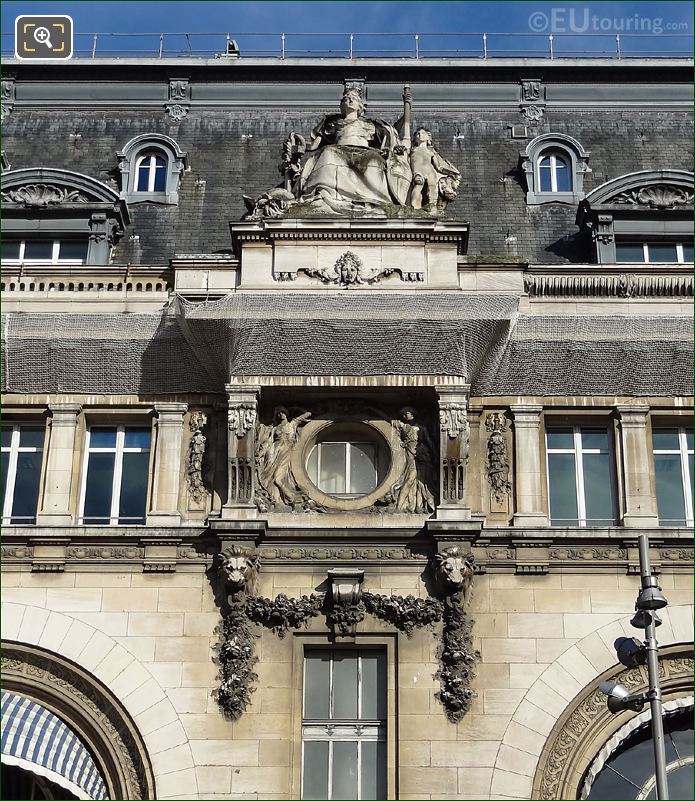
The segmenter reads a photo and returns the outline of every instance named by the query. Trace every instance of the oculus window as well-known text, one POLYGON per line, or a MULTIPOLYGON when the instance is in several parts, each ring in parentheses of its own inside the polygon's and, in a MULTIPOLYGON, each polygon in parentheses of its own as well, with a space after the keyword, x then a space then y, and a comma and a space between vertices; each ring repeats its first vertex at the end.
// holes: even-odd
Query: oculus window
POLYGON ((693 526, 693 482, 694 478, 693 467, 693 432, 684 428, 654 429, 652 433, 658 515, 660 526, 693 526))
POLYGON ((304 663, 302 743, 302 799, 385 799, 387 795, 387 753, 386 730, 387 702, 387 659, 385 650, 370 649, 350 650, 306 649, 304 663))
POLYGON ((548 430, 546 434, 548 491, 551 525, 572 527, 611 526, 615 524, 616 511, 612 453, 608 430, 575 426, 548 430))
POLYGON ((81 522, 86 525, 136 525, 145 523, 150 456, 151 429, 146 427, 121 426, 93 427, 88 430, 85 468, 81 507, 81 522))
POLYGON ((2 428, 2 524, 28 525, 36 523, 36 517, 45 433, 44 426, 14 426, 2 428))

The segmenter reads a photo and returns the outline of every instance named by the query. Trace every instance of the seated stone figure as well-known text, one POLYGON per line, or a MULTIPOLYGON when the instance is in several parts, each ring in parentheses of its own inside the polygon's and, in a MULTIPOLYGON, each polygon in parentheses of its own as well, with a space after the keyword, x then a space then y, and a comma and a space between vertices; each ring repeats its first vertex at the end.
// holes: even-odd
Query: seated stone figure
POLYGON ((312 138, 298 182, 297 191, 301 203, 325 208, 329 212, 357 212, 400 203, 398 187, 389 180, 389 169, 405 152, 396 129, 384 121, 365 118, 363 100, 357 91, 348 88, 341 99, 340 114, 327 115, 312 132, 312 138))

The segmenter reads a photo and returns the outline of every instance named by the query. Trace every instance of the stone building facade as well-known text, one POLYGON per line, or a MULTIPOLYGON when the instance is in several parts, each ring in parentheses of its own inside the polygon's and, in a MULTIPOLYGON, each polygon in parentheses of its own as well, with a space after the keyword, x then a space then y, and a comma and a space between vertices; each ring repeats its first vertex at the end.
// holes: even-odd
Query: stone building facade
MULTIPOLYGON (((4 389, 2 590, 3 706, 12 734, 2 752, 4 780, 48 797, 198 799, 382 798, 541 799, 605 797, 618 760, 646 741, 646 713, 609 714, 597 685, 615 677, 637 692, 646 686, 646 669, 617 663, 615 638, 637 634, 630 625, 638 583, 638 535, 650 535, 652 561, 668 603, 658 630, 673 783, 692 762, 693 195, 690 63, 684 60, 358 61, 215 59, 98 59, 46 66, 9 62, 2 80, 4 389)), ((652 797, 649 770, 614 797, 652 797)))

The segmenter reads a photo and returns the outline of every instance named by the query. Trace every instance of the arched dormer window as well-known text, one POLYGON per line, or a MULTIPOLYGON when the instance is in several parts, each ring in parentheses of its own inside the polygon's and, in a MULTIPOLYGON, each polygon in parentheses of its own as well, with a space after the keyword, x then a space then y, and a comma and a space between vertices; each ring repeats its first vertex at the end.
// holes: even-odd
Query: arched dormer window
POLYGON ((174 205, 178 203, 178 193, 181 177, 186 168, 187 155, 172 138, 162 134, 143 134, 129 141, 118 155, 121 178, 121 197, 129 203, 151 202, 174 205))
POLYGON ((520 155, 527 182, 527 204, 534 205, 552 202, 556 203, 577 204, 584 197, 583 186, 584 173, 591 171, 588 165, 589 154, 578 141, 568 135, 548 133, 535 138, 520 155))

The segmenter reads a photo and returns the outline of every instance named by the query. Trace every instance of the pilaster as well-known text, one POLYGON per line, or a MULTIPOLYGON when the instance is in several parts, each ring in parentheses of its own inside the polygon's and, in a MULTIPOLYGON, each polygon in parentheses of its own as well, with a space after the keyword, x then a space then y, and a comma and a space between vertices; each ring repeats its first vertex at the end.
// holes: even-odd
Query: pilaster
POLYGON ((511 405, 514 422, 515 444, 515 471, 516 509, 513 520, 515 526, 525 526, 548 527, 548 517, 543 503, 540 434, 540 427, 542 406, 534 404, 511 405))
POLYGON ((78 417, 82 409, 81 405, 73 403, 49 403, 48 408, 51 415, 49 422, 50 430, 43 496, 41 508, 37 515, 37 525, 70 525, 73 521, 72 499, 73 493, 73 463, 78 417))
POLYGON ((186 403, 162 402, 154 405, 157 416, 157 434, 155 454, 151 510, 147 517, 147 525, 180 525, 179 497, 181 472, 183 432, 183 418, 188 408, 186 403))
POLYGON ((228 479, 227 501, 222 508, 222 519, 238 517, 255 517, 257 512, 253 501, 255 488, 254 461, 256 438, 257 405, 261 387, 257 385, 227 385, 228 413, 228 433, 227 437, 228 467, 227 471, 228 479))
POLYGON ((624 484, 624 512, 621 524, 626 527, 644 527, 659 526, 654 480, 651 468, 652 460, 647 423, 648 407, 644 405, 621 405, 617 407, 621 442, 622 472, 624 484))

